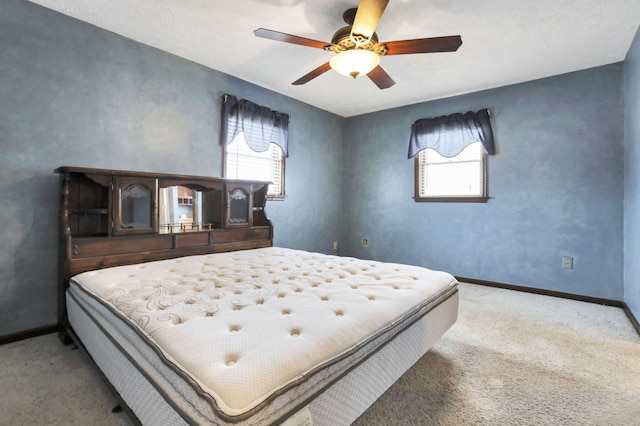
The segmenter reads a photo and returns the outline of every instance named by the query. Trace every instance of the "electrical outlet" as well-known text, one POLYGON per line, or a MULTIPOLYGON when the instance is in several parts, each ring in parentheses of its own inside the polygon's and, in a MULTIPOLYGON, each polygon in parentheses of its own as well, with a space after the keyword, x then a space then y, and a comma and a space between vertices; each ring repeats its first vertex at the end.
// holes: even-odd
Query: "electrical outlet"
POLYGON ((338 242, 336 241, 334 241, 333 246, 333 250, 337 250, 338 248, 338 242))
POLYGON ((564 256, 562 258, 562 265, 563 269, 573 269, 573 258, 574 257, 564 256))
POLYGON ((366 247, 368 246, 368 239, 366 238, 364 238, 362 242, 363 246, 366 247))

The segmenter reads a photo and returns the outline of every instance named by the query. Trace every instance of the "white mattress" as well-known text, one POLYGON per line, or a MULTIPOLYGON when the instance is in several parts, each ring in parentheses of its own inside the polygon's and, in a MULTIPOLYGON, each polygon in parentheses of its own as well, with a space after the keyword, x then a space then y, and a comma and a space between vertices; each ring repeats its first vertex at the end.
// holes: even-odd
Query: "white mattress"
POLYGON ((86 305, 102 328, 115 328, 137 347, 145 360, 134 362, 154 364, 159 374, 148 379, 159 389, 170 387, 187 401, 172 403, 186 421, 199 423, 206 419, 224 422, 270 423, 294 412, 398 333, 455 292, 456 280, 449 274, 412 266, 383 263, 277 248, 267 248, 176 259, 88 272, 74 277, 69 294, 78 305, 86 305), (110 319, 113 313, 119 320, 110 319))

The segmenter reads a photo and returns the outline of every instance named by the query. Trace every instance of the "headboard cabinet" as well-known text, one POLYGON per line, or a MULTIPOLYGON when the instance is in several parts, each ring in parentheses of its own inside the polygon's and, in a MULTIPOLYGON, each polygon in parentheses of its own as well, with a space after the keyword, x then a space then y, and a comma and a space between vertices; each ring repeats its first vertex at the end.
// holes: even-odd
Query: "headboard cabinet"
POLYGON ((66 318, 65 290, 71 277, 81 272, 108 267, 200 254, 266 247, 273 246, 273 227, 265 212, 266 195, 270 182, 230 180, 220 178, 71 167, 60 167, 54 171, 60 175, 59 238, 59 323, 64 326, 66 318))

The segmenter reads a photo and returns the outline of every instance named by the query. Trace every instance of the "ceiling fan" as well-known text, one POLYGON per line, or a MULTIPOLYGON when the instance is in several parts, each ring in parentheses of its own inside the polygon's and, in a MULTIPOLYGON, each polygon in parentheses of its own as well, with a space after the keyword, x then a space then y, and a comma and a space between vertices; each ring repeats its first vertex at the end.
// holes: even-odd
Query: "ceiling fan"
POLYGON ((343 18, 348 25, 336 31, 333 36, 330 43, 314 40, 267 29, 259 28, 253 32, 256 36, 268 39, 331 51, 335 53, 329 62, 323 64, 292 83, 294 85, 302 85, 332 69, 344 75, 355 78, 361 75, 367 75, 381 90, 393 86, 396 82, 379 66, 380 56, 422 53, 445 52, 452 52, 457 50, 462 43, 460 35, 385 42, 379 42, 375 30, 389 0, 360 0, 358 7, 344 11, 343 18))

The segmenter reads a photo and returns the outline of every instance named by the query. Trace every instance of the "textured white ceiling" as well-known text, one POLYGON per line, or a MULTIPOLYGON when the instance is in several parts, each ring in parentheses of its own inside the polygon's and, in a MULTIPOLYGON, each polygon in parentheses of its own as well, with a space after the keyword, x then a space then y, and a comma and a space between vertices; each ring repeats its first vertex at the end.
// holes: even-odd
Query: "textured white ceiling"
POLYGON ((640 22, 640 0, 484 0, 390 0, 376 31, 381 41, 389 41, 460 34, 464 43, 457 52, 382 57, 381 65, 396 82, 395 86, 381 91, 366 77, 353 80, 330 71, 302 86, 291 86, 292 82, 330 59, 332 53, 317 49, 263 39, 254 36, 253 31, 260 27, 328 42, 336 30, 345 25, 342 15, 345 10, 357 6, 358 0, 92 0, 29 0, 36 3, 129 38, 237 77, 345 117, 516 83, 622 61, 625 57, 640 22))

